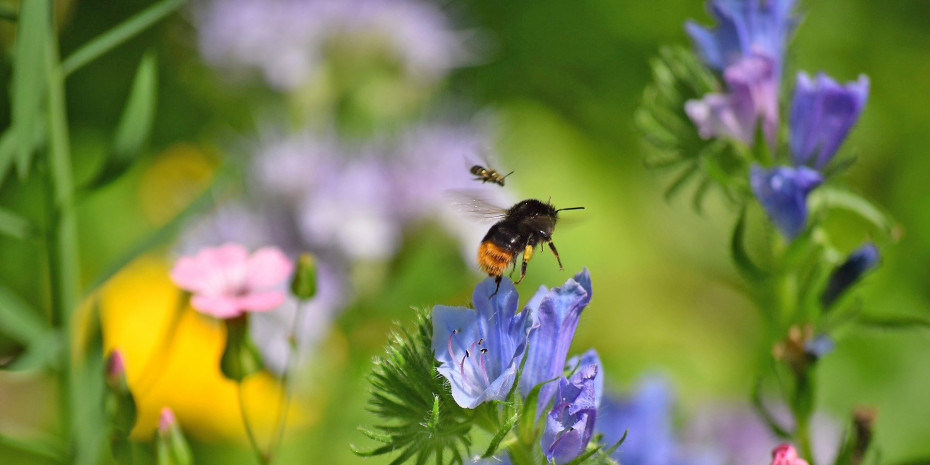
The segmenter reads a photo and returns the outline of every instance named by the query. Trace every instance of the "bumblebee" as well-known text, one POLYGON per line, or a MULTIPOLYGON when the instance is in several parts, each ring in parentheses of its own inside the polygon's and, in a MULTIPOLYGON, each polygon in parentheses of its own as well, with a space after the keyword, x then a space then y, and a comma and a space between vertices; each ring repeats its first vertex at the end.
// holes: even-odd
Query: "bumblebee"
POLYGON ((552 240, 552 236, 560 211, 581 209, 585 207, 577 207, 557 209, 549 203, 533 199, 520 201, 505 212, 502 219, 492 226, 482 240, 478 252, 478 262, 481 270, 496 278, 497 286, 492 296, 497 294, 504 271, 508 266, 513 265, 515 271, 518 254, 522 253, 522 263, 520 277, 514 284, 520 283, 525 277, 528 262, 533 257, 534 249, 544 241, 558 260, 560 271, 563 267, 557 250, 552 240))
POLYGON ((470 173, 476 176, 474 179, 483 183, 491 182, 499 185, 503 187, 505 183, 505 178, 514 173, 512 172, 502 175, 497 171, 491 167, 486 168, 480 165, 473 165, 470 169, 470 173))

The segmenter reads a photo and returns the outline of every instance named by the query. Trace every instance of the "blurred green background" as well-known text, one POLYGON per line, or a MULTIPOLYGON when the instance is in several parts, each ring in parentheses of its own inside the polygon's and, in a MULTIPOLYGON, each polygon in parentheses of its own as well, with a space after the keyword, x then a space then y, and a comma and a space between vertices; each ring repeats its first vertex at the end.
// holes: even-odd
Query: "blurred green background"
MULTIPOLYGON (((595 296, 579 324, 574 353, 594 346, 601 354, 610 386, 624 390, 643 372, 663 370, 675 381, 685 415, 710 401, 746 399, 758 367, 760 318, 743 293, 728 257, 728 238, 736 216, 714 195, 702 215, 693 212, 687 194, 666 203, 662 194, 670 176, 643 167, 644 145, 631 120, 650 75, 648 62, 662 44, 690 45, 681 25, 686 18, 711 23, 701 1, 512 1, 442 2, 458 28, 480 31, 488 51, 480 63, 453 71, 446 91, 476 107, 497 111, 497 148, 503 168, 517 172, 508 182, 523 197, 552 198, 560 205, 585 205, 583 220, 558 228, 556 238, 566 271, 560 273, 551 255, 540 254, 520 288, 524 300, 538 285, 556 286, 584 265, 591 269, 595 296)), ((930 158, 925 154, 930 142, 930 3, 923 1, 815 0, 801 3, 805 16, 790 50, 797 70, 824 71, 845 82, 864 72, 872 81, 867 109, 841 151, 859 157, 844 181, 887 209, 904 229, 901 241, 883 250, 882 267, 862 286, 865 311, 930 317, 930 158)), ((258 89, 234 89, 217 83, 217 75, 199 60, 189 12, 175 15, 75 74, 66 85, 76 171, 100 162, 142 53, 154 49, 159 57, 158 107, 149 151, 127 176, 79 203, 82 270, 86 283, 157 226, 166 216, 147 213, 145 177, 177 143, 189 143, 208 151, 206 166, 228 155, 224 148, 240 134, 254 132, 252 109, 276 97, 258 89)), ((290 430, 280 463, 358 463, 348 444, 369 445, 355 427, 375 420, 364 410, 371 357, 381 352, 393 321, 410 322, 413 306, 465 303, 480 275, 463 263, 454 240, 429 225, 405 238, 403 249, 389 264, 386 282, 344 311, 316 357, 330 361, 314 374, 313 420, 290 430)), ((878 409, 875 441, 888 463, 930 455, 930 340, 925 333, 854 330, 841 334, 836 351, 821 363, 817 396, 822 409, 845 421, 854 406, 865 404, 878 409)), ((60 2, 62 55, 150 4, 146 0, 60 2)), ((0 428, 53 423, 51 409, 42 406, 53 391, 47 378, 0 373, 0 428)), ((0 238, 0 280, 40 308, 45 304, 40 244, 0 238)), ((198 463, 251 463, 245 444, 200 438, 193 443, 198 463)), ((39 179, 22 183, 12 174, 0 184, 0 205, 29 213, 41 199, 39 179)), ((188 178, 164 181, 162 201, 172 213, 189 201, 203 177, 195 166, 188 178)), ((9 125, 9 95, 0 93, 0 126, 9 125)), ((3 463, 34 463, 0 446, 3 463)), ((0 68, 0 80, 7 89, 11 71, 9 59, 0 68)), ((8 46, 12 39, 10 23, 2 23, 0 35, 8 46)), ((14 343, 0 340, 5 353, 16 352, 14 343)))

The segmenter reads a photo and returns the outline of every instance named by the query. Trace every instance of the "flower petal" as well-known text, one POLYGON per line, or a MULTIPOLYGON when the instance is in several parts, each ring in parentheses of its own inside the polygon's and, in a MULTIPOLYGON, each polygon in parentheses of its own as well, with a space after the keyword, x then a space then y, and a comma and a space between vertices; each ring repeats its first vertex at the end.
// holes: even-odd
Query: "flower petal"
POLYGON ((248 259, 246 275, 246 284, 249 289, 257 290, 272 288, 281 284, 286 280, 293 270, 294 266, 293 262, 284 255, 278 248, 272 247, 265 247, 255 251, 248 259))
POLYGON ((243 313, 243 309, 239 306, 236 298, 220 295, 216 296, 198 295, 194 295, 191 299, 191 305, 197 310, 203 313, 222 319, 230 318, 238 316, 243 313))
POLYGON ((236 299, 237 305, 241 308, 250 311, 256 311, 260 312, 273 310, 283 304, 286 299, 285 293, 281 291, 267 291, 263 292, 254 292, 241 296, 236 299))
POLYGON ((869 79, 863 75, 856 81, 841 85, 822 72, 818 74, 815 82, 804 73, 798 73, 795 91, 792 102, 790 118, 791 148, 794 165, 807 165, 822 169, 828 164, 858 118, 866 102, 869 91, 869 79))
POLYGON ((818 172, 806 167, 779 167, 764 169, 757 165, 753 165, 750 172, 750 181, 753 192, 772 222, 789 238, 794 238, 806 228, 807 220, 807 195, 824 181, 818 172))
MULTIPOLYGON (((532 309, 534 324, 537 328, 528 337, 529 352, 520 381, 521 392, 525 397, 536 384, 561 376, 565 366, 567 356, 581 312, 589 302, 591 297, 591 283, 589 271, 585 268, 562 286, 551 289, 541 301, 538 308, 532 309)), ((539 400, 539 412, 546 407, 557 387, 551 382, 541 388, 539 400)))

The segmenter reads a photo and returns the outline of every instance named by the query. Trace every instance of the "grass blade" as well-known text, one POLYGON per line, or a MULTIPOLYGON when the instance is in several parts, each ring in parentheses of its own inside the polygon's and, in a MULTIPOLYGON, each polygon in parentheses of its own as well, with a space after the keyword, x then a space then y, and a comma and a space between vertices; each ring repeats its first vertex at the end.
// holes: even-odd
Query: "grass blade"
POLYGON ((50 1, 46 0, 23 1, 18 24, 18 28, 11 86, 12 125, 15 133, 16 149, 16 166, 20 178, 25 178, 28 174, 29 165, 34 149, 32 136, 38 123, 46 83, 48 79, 47 69, 44 62, 51 23, 50 1))
POLYGON ((81 47, 65 59, 62 63, 62 72, 65 77, 108 52, 143 31, 179 8, 184 4, 184 0, 162 0, 139 13, 117 26, 102 34, 81 47))

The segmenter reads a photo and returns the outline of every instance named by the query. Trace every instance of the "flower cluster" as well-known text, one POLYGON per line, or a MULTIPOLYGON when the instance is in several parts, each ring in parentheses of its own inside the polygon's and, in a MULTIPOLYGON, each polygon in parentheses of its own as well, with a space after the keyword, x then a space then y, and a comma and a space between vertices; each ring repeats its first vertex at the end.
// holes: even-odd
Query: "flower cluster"
POLYGON ((580 316, 591 297, 591 282, 589 272, 585 269, 561 286, 552 289, 540 288, 518 314, 518 295, 511 281, 505 278, 496 295, 492 295, 496 287, 493 278, 484 279, 476 288, 473 297, 474 308, 437 306, 433 309, 433 330, 432 343, 436 358, 441 364, 438 368, 439 373, 448 380, 453 397, 460 407, 473 409, 488 401, 505 401, 515 386, 526 399, 536 387, 539 403, 530 406, 533 418, 545 414, 545 427, 540 439, 540 446, 547 460, 564 463, 582 454, 592 438, 603 388, 603 375, 600 361, 596 352, 592 350, 577 358, 567 360, 568 351, 580 316))
MULTIPOLYGON (((708 29, 689 22, 686 27, 700 55, 708 65, 722 72, 728 93, 706 95, 702 99, 686 102, 686 111, 704 138, 723 137, 753 145, 759 122, 767 144, 777 149, 779 126, 779 92, 788 38, 798 20, 793 14, 794 0, 763 1, 759 0, 731 1, 713 0, 710 8, 718 23, 716 29, 708 29)), ((868 97, 869 83, 867 76, 843 85, 821 72, 813 79, 804 72, 798 72, 790 107, 788 131, 791 164, 765 167, 755 164, 751 167, 750 182, 753 192, 773 223, 789 238, 797 237, 807 226, 807 198, 811 191, 824 182, 824 172, 859 116, 868 97)))
POLYGON ((281 90, 289 90, 305 85, 320 73, 327 60, 362 55, 382 56, 421 83, 430 83, 443 76, 449 69, 461 64, 466 58, 461 37, 451 29, 444 14, 432 3, 417 0, 212 0, 196 11, 201 52, 209 63, 227 70, 258 69, 271 87, 281 90), (336 49, 337 44, 350 50, 336 49))

